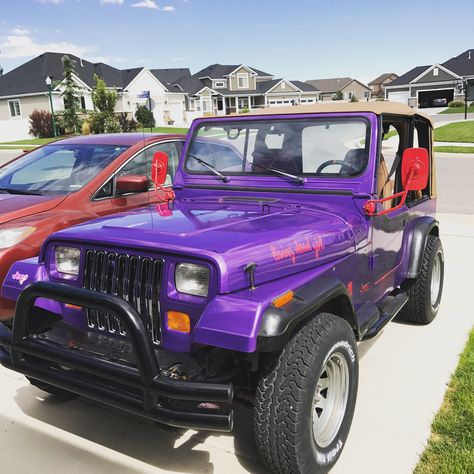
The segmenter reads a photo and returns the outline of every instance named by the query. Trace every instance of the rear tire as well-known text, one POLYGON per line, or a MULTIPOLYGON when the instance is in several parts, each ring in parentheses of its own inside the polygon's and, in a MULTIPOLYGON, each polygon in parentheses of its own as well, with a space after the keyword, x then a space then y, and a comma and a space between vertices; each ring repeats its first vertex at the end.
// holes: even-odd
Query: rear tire
POLYGON ((400 313, 398 319, 410 323, 424 325, 431 323, 437 315, 439 308, 442 295, 444 274, 444 255, 440 238, 429 234, 423 255, 422 264, 419 276, 414 280, 408 282, 404 285, 409 300, 400 313))
POLYGON ((331 314, 321 313, 310 320, 294 334, 282 352, 270 355, 262 371, 257 387, 254 414, 254 432, 257 448, 262 459, 273 472, 289 474, 311 473, 316 474, 328 472, 338 459, 348 435, 355 407, 358 383, 358 369, 357 348, 353 330, 347 322, 331 314))

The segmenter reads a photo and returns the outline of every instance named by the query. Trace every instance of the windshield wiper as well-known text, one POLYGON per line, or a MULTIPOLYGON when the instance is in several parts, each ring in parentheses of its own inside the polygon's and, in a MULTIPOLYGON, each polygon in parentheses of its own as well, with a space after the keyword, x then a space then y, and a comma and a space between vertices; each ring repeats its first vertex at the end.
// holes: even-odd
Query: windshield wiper
POLYGON ((45 195, 42 193, 37 191, 29 190, 24 190, 5 188, 0 188, 0 193, 12 194, 25 195, 45 195))
POLYGON ((278 169, 268 166, 256 163, 252 163, 253 166, 259 167, 277 174, 291 178, 295 180, 300 184, 302 185, 305 183, 305 179, 302 177, 288 173, 278 169))
POLYGON ((208 169, 214 174, 222 179, 224 183, 226 183, 230 181, 229 177, 223 174, 219 171, 216 168, 200 158, 192 154, 188 153, 187 154, 186 156, 188 156, 194 159, 199 163, 208 169))

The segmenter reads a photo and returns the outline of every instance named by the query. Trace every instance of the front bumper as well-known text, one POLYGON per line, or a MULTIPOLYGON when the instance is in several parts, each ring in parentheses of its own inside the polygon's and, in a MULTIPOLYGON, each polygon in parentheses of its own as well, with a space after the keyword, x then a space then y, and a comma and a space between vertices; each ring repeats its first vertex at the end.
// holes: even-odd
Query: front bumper
POLYGON ((12 332, 0 323, 0 364, 27 376, 154 421, 176 427, 225 431, 231 431, 233 423, 233 409, 217 410, 196 408, 200 402, 231 403, 233 398, 233 388, 231 384, 216 384, 173 380, 162 375, 148 333, 136 311, 126 302, 118 297, 59 283, 35 282, 25 288, 18 299, 12 332), (73 349, 58 346, 30 335, 32 309, 37 298, 45 298, 114 314, 126 328, 136 361, 136 368, 78 352, 73 349))

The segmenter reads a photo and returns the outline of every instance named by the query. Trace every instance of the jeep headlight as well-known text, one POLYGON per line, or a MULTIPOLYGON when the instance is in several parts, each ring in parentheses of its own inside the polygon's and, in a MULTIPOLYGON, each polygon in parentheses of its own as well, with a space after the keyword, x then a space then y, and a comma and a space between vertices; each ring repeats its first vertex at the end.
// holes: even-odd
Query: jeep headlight
POLYGON ((78 275, 79 271, 80 259, 81 252, 79 248, 65 247, 55 247, 55 264, 56 270, 60 273, 71 275, 78 275))
POLYGON ((22 227, 5 229, 0 230, 0 249, 9 248, 17 244, 26 238, 33 233, 36 229, 36 227, 30 226, 26 226, 22 227))
POLYGON ((210 275, 210 271, 208 267, 201 265, 189 263, 181 263, 176 266, 175 275, 175 282, 177 291, 181 293, 198 296, 206 297, 208 294, 210 275))

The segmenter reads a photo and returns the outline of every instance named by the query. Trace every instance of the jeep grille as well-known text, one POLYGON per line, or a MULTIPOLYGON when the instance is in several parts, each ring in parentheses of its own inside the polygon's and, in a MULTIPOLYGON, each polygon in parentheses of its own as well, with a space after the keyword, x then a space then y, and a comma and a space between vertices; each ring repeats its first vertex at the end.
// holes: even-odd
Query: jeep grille
MULTIPOLYGON (((159 298, 163 260, 104 251, 87 250, 85 258, 84 288, 118 296, 125 300, 136 309, 146 327, 150 332, 154 344, 160 344, 161 337, 160 308, 159 298)), ((88 327, 105 333, 124 336, 128 335, 126 329, 113 315, 95 310, 87 309, 87 321, 88 327)))

